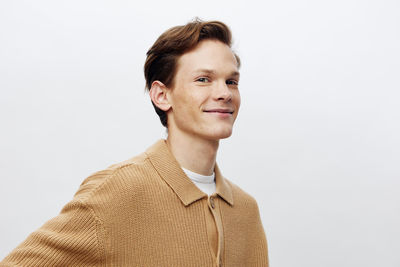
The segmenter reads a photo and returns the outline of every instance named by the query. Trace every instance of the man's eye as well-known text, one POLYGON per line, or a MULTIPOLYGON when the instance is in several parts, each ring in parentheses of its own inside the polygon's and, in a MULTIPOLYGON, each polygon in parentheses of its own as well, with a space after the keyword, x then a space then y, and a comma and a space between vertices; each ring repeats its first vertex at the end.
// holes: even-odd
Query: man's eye
POLYGON ((238 81, 234 80, 227 80, 226 83, 228 85, 238 85, 238 81))
POLYGON ((210 79, 206 77, 200 77, 202 78, 198 78, 197 81, 207 83, 205 82, 210 82, 210 79))

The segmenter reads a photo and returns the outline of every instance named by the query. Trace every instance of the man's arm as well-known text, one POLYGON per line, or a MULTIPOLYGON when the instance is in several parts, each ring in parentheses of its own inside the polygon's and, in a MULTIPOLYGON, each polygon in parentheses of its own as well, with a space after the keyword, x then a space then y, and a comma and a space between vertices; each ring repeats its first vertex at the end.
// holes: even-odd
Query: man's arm
POLYGON ((92 209, 79 199, 75 199, 64 207, 59 215, 45 223, 41 228, 29 235, 27 239, 16 248, 0 263, 0 267, 17 266, 102 266, 104 259, 104 254, 101 242, 101 236, 104 232, 100 221, 95 215, 92 209))

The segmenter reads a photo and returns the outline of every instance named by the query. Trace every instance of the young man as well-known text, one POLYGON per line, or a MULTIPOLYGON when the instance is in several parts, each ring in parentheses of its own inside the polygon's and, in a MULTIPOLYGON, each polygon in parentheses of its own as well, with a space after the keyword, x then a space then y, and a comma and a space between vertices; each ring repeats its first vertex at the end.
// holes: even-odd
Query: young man
POLYGON ((30 236, 4 259, 0 266, 225 266, 268 266, 267 244, 256 201, 245 192, 222 176, 216 164, 216 157, 220 139, 229 137, 240 107, 239 80, 239 58, 231 51, 231 33, 226 25, 217 21, 206 22, 195 21, 185 25, 172 28, 161 35, 148 52, 145 67, 146 84, 153 104, 162 123, 168 130, 168 138, 157 142, 142 154, 92 175, 84 181, 72 201, 65 206, 59 215, 48 222, 30 236))

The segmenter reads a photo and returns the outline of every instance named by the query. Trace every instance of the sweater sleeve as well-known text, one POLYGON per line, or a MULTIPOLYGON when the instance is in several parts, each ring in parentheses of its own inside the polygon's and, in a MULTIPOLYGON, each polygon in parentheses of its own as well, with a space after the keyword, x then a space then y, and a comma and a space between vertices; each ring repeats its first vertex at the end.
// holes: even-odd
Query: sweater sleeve
POLYGON ((95 215, 92 209, 79 199, 74 199, 64 207, 59 215, 45 223, 41 228, 29 235, 27 239, 16 248, 0 263, 0 267, 17 266, 101 266, 103 257, 99 235, 102 230, 102 226, 100 221, 95 215))

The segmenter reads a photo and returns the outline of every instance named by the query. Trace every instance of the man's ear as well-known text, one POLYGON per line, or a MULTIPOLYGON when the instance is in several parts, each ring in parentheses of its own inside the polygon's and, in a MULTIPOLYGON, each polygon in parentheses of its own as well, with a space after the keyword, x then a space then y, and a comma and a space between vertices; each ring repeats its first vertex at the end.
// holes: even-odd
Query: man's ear
POLYGON ((149 94, 152 101, 158 108, 166 112, 167 111, 171 108, 171 104, 170 104, 167 96, 167 92, 168 88, 161 82, 157 80, 152 83, 149 94))

